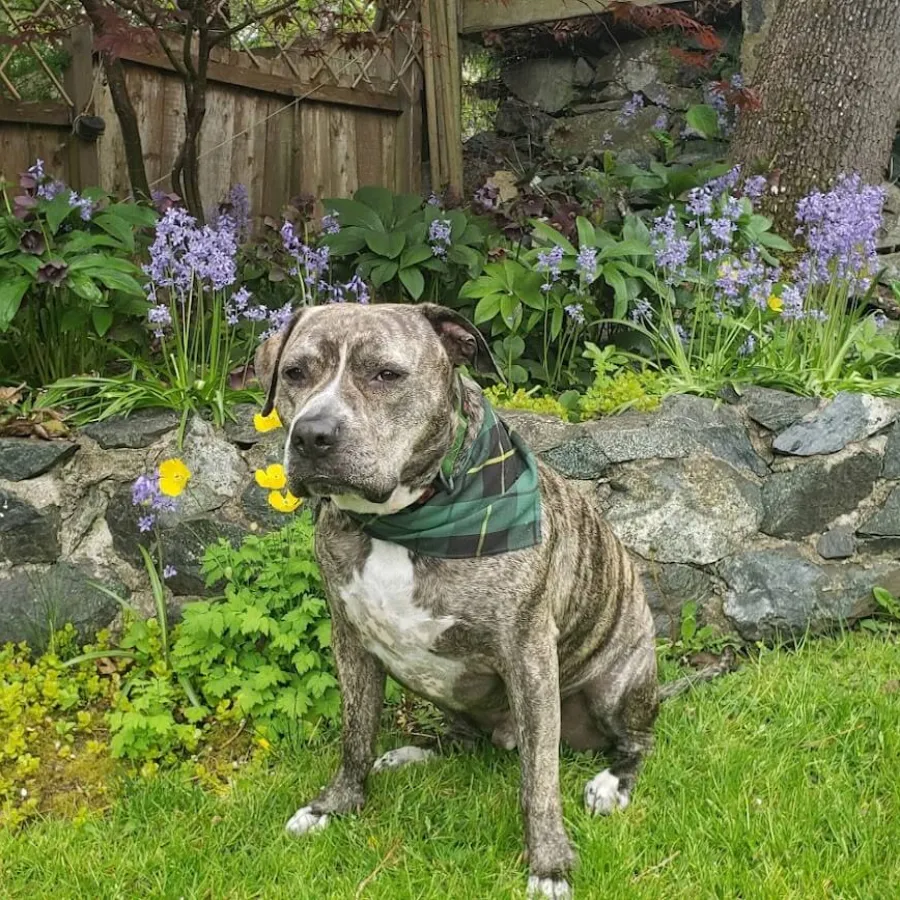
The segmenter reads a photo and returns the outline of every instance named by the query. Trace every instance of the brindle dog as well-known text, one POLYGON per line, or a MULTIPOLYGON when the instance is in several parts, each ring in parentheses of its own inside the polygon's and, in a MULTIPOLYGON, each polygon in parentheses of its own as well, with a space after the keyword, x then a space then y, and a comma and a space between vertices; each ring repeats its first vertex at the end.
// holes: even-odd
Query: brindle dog
POLYGON ((529 896, 569 897, 568 875, 575 860, 564 826, 559 785, 560 740, 579 750, 607 750, 612 763, 587 783, 583 798, 590 814, 607 814, 628 804, 642 757, 650 750, 658 698, 653 622, 633 563, 595 505, 557 473, 539 463, 542 540, 536 547, 481 558, 447 559, 414 555, 400 545, 370 538, 345 511, 391 513, 415 503, 433 483, 455 437, 459 404, 469 417, 466 443, 479 431, 481 408, 478 386, 457 377, 458 364, 485 371, 494 365, 480 332, 452 310, 429 304, 363 306, 347 304, 306 309, 283 332, 260 347, 255 368, 288 430, 284 456, 290 490, 296 495, 324 499, 316 527, 316 549, 331 609, 333 646, 343 699, 343 759, 331 784, 293 816, 287 827, 294 835, 325 827, 330 816, 362 808, 369 770, 425 758, 427 753, 407 747, 376 760, 375 750, 387 673, 459 721, 486 734, 504 748, 518 747, 521 764, 521 799, 530 872, 529 896))

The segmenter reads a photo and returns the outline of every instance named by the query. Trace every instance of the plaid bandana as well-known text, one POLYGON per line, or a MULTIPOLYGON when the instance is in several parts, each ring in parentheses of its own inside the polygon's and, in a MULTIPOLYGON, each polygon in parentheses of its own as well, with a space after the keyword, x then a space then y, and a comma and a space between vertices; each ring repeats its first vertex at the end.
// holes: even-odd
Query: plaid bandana
MULTIPOLYGON (((454 465, 455 477, 444 476, 434 492, 400 512, 383 516, 349 513, 370 537, 396 543, 419 555, 442 558, 477 558, 535 546, 541 542, 541 505, 536 462, 526 445, 498 419, 488 401, 482 397, 483 421, 475 440, 454 465)), ((458 453, 459 441, 453 446, 458 453)))

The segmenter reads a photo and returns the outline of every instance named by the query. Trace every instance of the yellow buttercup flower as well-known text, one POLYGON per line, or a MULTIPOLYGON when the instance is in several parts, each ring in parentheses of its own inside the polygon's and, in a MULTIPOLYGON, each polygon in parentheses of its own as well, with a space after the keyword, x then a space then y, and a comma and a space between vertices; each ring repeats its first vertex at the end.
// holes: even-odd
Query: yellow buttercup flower
POLYGON ((274 491, 279 491, 285 488, 286 482, 285 470, 281 464, 273 464, 264 469, 257 469, 255 472, 255 478, 256 482, 260 487, 274 491))
POLYGON ((783 309, 783 299, 773 294, 768 297, 767 301, 767 305, 770 310, 780 313, 783 309))
POLYGON ((277 491, 271 491, 268 496, 268 501, 271 506, 278 511, 284 513, 289 513, 294 512, 303 502, 288 491, 283 492, 277 491))
POLYGON ((261 433, 265 433, 282 427, 282 423, 278 415, 277 411, 273 410, 267 417, 259 413, 254 415, 254 426, 257 431, 261 433))
POLYGON ((168 497, 178 497, 184 490, 191 477, 191 472, 182 460, 175 458, 162 461, 159 467, 159 490, 168 497))

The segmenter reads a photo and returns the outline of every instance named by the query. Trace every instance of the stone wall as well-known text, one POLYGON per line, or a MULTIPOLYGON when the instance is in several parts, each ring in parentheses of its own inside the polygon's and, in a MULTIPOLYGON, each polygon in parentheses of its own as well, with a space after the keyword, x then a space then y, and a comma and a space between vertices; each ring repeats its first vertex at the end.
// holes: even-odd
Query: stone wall
MULTIPOLYGON (((683 604, 697 601, 703 619, 748 641, 826 629, 869 613, 875 584, 900 593, 900 403, 845 393, 830 401, 818 401, 753 387, 724 403, 686 396, 669 398, 656 414, 631 413, 579 425, 521 412, 502 413, 546 460, 598 500, 618 534, 639 558, 660 636, 677 628, 683 604)), ((86 636, 113 620, 119 607, 96 582, 150 609, 139 549, 138 513, 131 503, 131 481, 169 456, 180 454, 194 474, 177 512, 163 517, 164 558, 179 571, 169 582, 175 607, 187 598, 206 595, 199 561, 205 546, 222 536, 231 540, 284 523, 253 479, 253 470, 281 458, 282 431, 259 436, 251 426, 252 408, 239 409, 239 421, 218 432, 201 418, 188 423, 181 454, 176 446, 178 419, 169 413, 152 412, 88 427, 71 443, 0 439, 0 641, 26 639, 40 645, 51 623, 75 622, 86 636)))

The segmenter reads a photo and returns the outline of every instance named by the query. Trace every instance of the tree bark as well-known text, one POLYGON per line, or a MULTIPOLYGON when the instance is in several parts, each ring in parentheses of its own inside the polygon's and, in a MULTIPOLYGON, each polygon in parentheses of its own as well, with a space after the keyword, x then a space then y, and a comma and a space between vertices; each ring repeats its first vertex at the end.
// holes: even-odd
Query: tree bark
POLYGON ((858 172, 867 183, 883 181, 900 112, 900 7, 897 0, 791 0, 778 4, 766 42, 761 49, 754 84, 762 105, 758 110, 742 110, 731 152, 733 161, 742 165, 745 171, 771 175, 772 190, 766 193, 762 208, 785 230, 792 230, 796 202, 815 188, 825 189, 842 173, 858 172))
MULTIPOLYGON (((111 97, 123 138, 129 181, 134 198, 149 200, 151 194, 145 166, 142 142, 137 117, 128 92, 124 64, 107 53, 103 53, 102 58, 111 97)), ((103 36, 107 20, 103 14, 105 7, 103 0, 81 0, 85 12, 92 25, 95 35, 103 36)))

